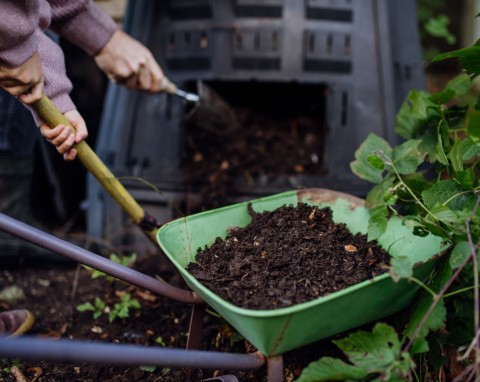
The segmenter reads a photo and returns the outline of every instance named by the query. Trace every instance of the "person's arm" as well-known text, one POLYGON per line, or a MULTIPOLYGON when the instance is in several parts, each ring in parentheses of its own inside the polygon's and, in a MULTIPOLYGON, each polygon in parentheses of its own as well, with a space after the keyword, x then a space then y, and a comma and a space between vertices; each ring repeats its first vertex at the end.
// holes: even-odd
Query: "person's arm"
POLYGON ((121 84, 131 89, 138 89, 153 92, 160 90, 163 73, 149 49, 138 41, 119 29, 111 17, 105 13, 91 0, 49 0, 52 11, 52 20, 51 29, 81 48, 88 54, 94 57, 97 65, 113 82, 121 84))
POLYGON ((18 96, 24 103, 30 103, 38 99, 43 94, 43 71, 40 60, 40 56, 37 51, 38 40, 35 31, 39 23, 40 11, 37 1, 19 0, 5 0, 0 2, 0 14, 5 16, 0 18, 0 86, 13 96, 18 96))

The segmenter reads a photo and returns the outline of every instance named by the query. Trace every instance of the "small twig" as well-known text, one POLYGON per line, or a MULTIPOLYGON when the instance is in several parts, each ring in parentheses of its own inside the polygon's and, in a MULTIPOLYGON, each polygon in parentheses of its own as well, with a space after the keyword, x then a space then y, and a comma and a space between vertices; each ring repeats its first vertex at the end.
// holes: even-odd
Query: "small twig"
POLYGON ((17 382, 29 382, 27 378, 25 376, 17 366, 12 366, 11 368, 11 372, 14 376, 17 382))
POLYGON ((70 296, 70 320, 74 319, 73 318, 74 309, 76 292, 77 292, 78 283, 80 272, 82 265, 78 263, 76 269, 72 283, 72 288, 70 296))
POLYGON ((480 335, 480 330, 479 330, 474 337, 464 354, 458 357, 457 358, 458 361, 463 361, 467 359, 470 355, 473 349, 474 349, 478 342, 480 335))

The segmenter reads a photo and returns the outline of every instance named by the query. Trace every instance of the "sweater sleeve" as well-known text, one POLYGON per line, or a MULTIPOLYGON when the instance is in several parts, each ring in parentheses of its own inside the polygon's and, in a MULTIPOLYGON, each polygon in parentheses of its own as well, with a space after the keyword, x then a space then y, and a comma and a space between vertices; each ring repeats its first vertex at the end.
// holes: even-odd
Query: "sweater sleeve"
POLYGON ((52 19, 50 27, 56 33, 70 41, 81 48, 88 54, 92 56, 96 55, 105 45, 110 39, 117 27, 113 19, 99 8, 92 0, 48 0, 52 11, 52 19))
POLYGON ((39 4, 37 0, 0 0, 0 61, 8 66, 17 67, 23 63, 36 52, 38 40, 35 31, 39 24, 39 4))

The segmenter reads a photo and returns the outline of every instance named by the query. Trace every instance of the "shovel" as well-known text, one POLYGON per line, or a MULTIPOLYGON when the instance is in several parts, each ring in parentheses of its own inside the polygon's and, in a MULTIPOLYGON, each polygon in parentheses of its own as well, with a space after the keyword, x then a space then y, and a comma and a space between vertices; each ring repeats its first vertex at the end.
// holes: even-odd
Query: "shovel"
POLYGON ((164 77, 159 90, 168 94, 176 95, 185 99, 186 101, 194 103, 193 108, 186 114, 186 120, 188 123, 212 133, 223 135, 233 133, 239 126, 235 112, 225 99, 202 81, 197 81, 197 90, 198 94, 190 93, 180 89, 166 77, 164 77))

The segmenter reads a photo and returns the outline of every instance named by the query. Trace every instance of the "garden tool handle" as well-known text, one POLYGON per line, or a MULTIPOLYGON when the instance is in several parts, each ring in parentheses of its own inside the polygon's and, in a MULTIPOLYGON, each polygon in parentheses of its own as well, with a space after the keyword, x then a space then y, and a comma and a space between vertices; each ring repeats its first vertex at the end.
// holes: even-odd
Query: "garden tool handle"
MULTIPOLYGON (((146 235, 154 244, 158 246, 156 239, 156 233, 160 224, 152 217, 146 213, 115 176, 111 172, 85 141, 78 142, 73 146, 77 151, 77 156, 85 167, 94 175, 104 188, 116 201, 130 217, 136 225, 138 225, 146 235)), ((31 105, 38 114, 40 118, 53 128, 61 124, 68 126, 75 132, 75 130, 68 120, 58 109, 48 97, 44 94, 41 99, 31 105)))
POLYGON ((172 82, 165 76, 164 76, 161 81, 160 86, 160 92, 165 92, 169 94, 175 95, 177 92, 177 86, 172 82))

